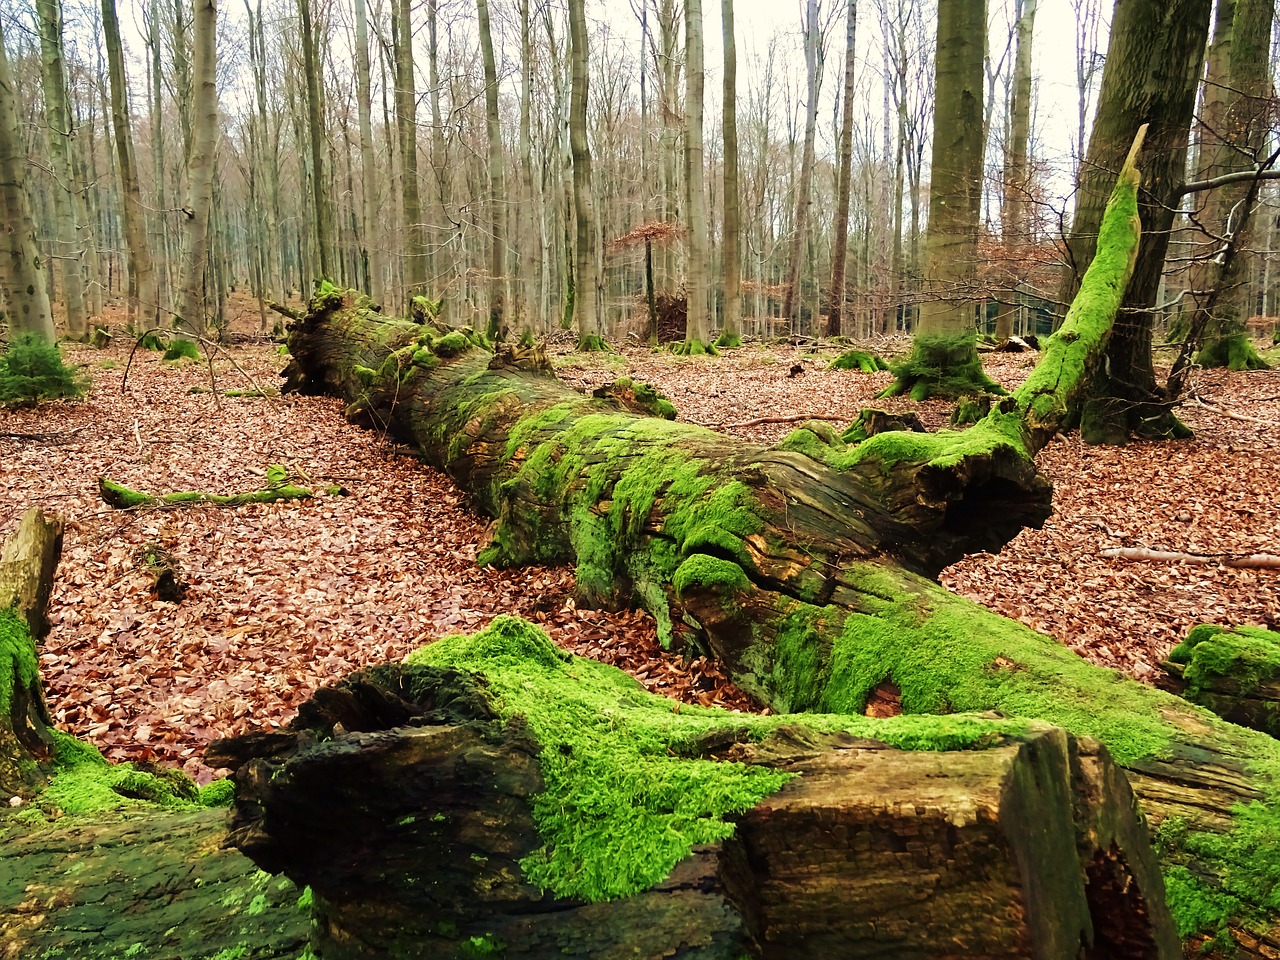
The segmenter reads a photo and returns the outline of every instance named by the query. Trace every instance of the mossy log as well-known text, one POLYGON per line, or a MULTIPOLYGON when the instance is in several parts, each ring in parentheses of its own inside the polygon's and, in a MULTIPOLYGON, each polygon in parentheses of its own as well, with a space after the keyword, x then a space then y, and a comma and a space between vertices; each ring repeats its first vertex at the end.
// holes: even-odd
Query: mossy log
POLYGON ((1172 651, 1163 666, 1166 673, 1161 686, 1209 709, 1227 720, 1280 738, 1280 634, 1260 627, 1241 626, 1232 629, 1203 624, 1190 631, 1186 640, 1172 651))
POLYGON ((800 429, 776 448, 747 444, 692 425, 642 418, 576 392, 548 376, 504 366, 472 338, 382 316, 355 295, 326 290, 291 329, 291 388, 345 397, 351 414, 414 445, 469 493, 476 508, 495 518, 480 560, 504 566, 533 561, 575 561, 582 600, 607 606, 638 603, 654 614, 664 644, 683 638, 713 652, 740 685, 778 710, 860 714, 885 680, 899 687, 904 713, 935 714, 979 710, 1039 719, 1103 742, 1126 771, 1153 826, 1180 931, 1186 938, 1234 938, 1244 957, 1280 952, 1280 866, 1263 853, 1280 839, 1280 747, 1274 739, 1231 725, 1185 701, 1088 665, 1059 644, 945 591, 927 578, 968 551, 999 548, 1022 528, 1047 516, 1051 487, 1036 473, 1032 456, 1064 421, 1106 339, 1136 250, 1136 172, 1123 175, 1082 291, 1025 384, 964 432, 882 433, 849 447, 838 437, 800 429))
POLYGON ((47 606, 62 548, 63 525, 60 518, 48 516, 37 506, 25 511, 17 528, 0 549, 0 803, 11 797, 29 798, 47 782, 53 751, 52 721, 40 686, 36 642, 48 633, 47 606))
POLYGON ((879 722, 850 717, 765 718, 673 704, 650 694, 615 668, 564 655, 535 626, 502 617, 480 634, 440 641, 399 664, 369 669, 315 695, 288 731, 214 743, 210 761, 238 765, 232 841, 259 864, 312 887, 317 922, 312 948, 324 960, 476 956, 684 958, 981 958, 1178 957, 1181 953, 1156 861, 1125 780, 1102 747, 1046 725, 961 716, 933 726, 911 717, 879 722))
MULTIPOLYGON (((215 494, 199 491, 152 494, 134 490, 104 476, 98 480, 99 493, 104 502, 117 509, 168 509, 196 505, 208 505, 228 507, 238 507, 253 503, 267 503, 312 498, 318 491, 287 483, 274 484, 259 490, 229 495, 215 494)), ((331 495, 342 494, 341 488, 334 486, 322 491, 331 495)))
POLYGON ((36 828, 15 824, 0 811, 0 957, 27 960, 296 960, 304 952, 311 921, 305 898, 289 879, 266 874, 239 851, 226 847, 225 810, 174 812, 151 809, 100 818, 69 817, 36 828))

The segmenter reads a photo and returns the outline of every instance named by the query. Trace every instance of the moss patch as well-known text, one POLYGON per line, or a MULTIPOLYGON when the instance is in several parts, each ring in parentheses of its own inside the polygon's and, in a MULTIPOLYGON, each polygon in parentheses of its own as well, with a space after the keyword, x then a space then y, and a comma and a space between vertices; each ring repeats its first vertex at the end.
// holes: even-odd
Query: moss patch
MULTIPOLYGON (((796 717, 759 717, 678 704, 646 692, 637 682, 617 669, 559 651, 542 630, 517 618, 502 616, 476 635, 446 637, 409 655, 407 663, 462 668, 484 674, 501 717, 523 717, 541 747, 540 760, 547 790, 534 800, 534 814, 546 846, 521 863, 528 880, 559 895, 596 901, 629 895, 661 882, 695 845, 729 837, 734 831, 728 815, 749 808, 782 786, 790 776, 767 768, 698 758, 698 744, 711 735, 734 730, 759 739, 796 717)), ((969 717, 918 717, 879 721, 847 716, 813 717, 802 720, 815 730, 871 737, 907 749, 954 749, 988 746, 1024 726, 969 717)))
POLYGON ((1211 339, 1196 355, 1196 363, 1206 368, 1226 367, 1234 371, 1259 370, 1271 369, 1269 365, 1261 356, 1248 336, 1242 332, 1235 332, 1211 339))
POLYGON ((988 393, 1003 395, 1006 391, 985 374, 976 346, 976 337, 971 334, 916 335, 911 355, 891 367, 896 379, 893 384, 880 393, 879 397, 892 397, 907 394, 918 402, 934 397, 952 400, 965 395, 988 393))
POLYGON ((889 364, 878 355, 865 351, 854 349, 841 354, 830 363, 831 369, 852 370, 864 373, 872 373, 891 369, 889 364))
POLYGON ((0 609, 0 714, 8 714, 15 688, 29 687, 38 678, 38 664, 36 648, 25 621, 11 609, 0 609))
POLYGON ((173 338, 163 355, 162 361, 198 360, 200 356, 199 348, 196 342, 182 338, 173 338))

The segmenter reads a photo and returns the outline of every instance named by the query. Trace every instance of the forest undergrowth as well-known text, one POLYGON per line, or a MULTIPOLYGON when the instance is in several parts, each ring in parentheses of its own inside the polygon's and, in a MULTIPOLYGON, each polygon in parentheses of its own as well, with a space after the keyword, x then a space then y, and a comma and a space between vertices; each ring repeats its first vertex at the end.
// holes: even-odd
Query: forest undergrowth
MULTIPOLYGON (((0 413, 0 538, 32 502, 67 518, 66 543, 40 663, 52 713, 64 728, 97 744, 110 759, 174 762, 205 783, 216 773, 202 763, 204 746, 216 737, 284 724, 313 689, 370 663, 401 657, 435 636, 476 630, 501 612, 539 621, 564 648, 623 667, 656 692, 689 702, 754 709, 713 663, 663 652, 645 612, 580 610, 573 601, 573 571, 563 567, 477 568, 473 558, 486 526, 447 479, 380 434, 345 423, 338 400, 274 395, 285 359, 271 342, 241 343, 202 361, 164 362, 159 353, 138 351, 126 376, 131 341, 101 350, 68 345, 65 356, 93 378, 86 399, 0 413), (338 485, 347 493, 228 509, 208 506, 122 511, 105 506, 97 493, 99 475, 153 494, 186 489, 226 494, 260 489, 279 475, 284 467, 290 482, 319 490, 338 485), (176 563, 188 587, 180 603, 159 599, 153 592, 156 547, 176 563)), ((1122 547, 1230 556, 1280 552, 1280 372, 1199 372, 1184 417, 1197 431, 1196 441, 1095 448, 1061 436, 1038 460, 1055 485, 1055 514, 1041 531, 1025 531, 998 556, 976 555, 945 571, 942 581, 954 590, 1055 637, 1094 662, 1150 682, 1166 652, 1196 623, 1280 625, 1280 571, 1106 559, 1102 551, 1122 547)), ((626 375, 653 383, 675 403, 681 418, 769 444, 782 438, 805 416, 850 420, 892 376, 828 369, 836 350, 750 345, 715 358, 684 358, 644 350, 560 357, 561 376, 585 390, 626 375)), ((990 356, 987 371, 1007 388, 1017 385, 1035 362, 1035 354, 990 356)), ((930 428, 945 423, 947 404, 894 399, 877 405, 917 410, 930 428)))

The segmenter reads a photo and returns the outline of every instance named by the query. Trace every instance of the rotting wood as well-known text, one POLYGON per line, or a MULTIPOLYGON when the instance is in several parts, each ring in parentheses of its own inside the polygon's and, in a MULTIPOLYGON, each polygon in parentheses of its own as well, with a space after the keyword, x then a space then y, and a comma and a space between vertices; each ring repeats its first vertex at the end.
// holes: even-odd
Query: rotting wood
POLYGON ((1193 554, 1176 551, 1167 551, 1144 548, 1112 548, 1101 551, 1100 555, 1105 559, 1191 564, 1196 565, 1219 565, 1240 569, 1280 569, 1280 556, 1272 554, 1193 554))

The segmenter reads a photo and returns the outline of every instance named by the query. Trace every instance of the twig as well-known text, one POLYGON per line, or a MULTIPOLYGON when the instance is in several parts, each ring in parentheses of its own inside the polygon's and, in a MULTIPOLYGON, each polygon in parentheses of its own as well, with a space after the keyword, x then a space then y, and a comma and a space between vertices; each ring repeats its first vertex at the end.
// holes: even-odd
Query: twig
POLYGON ((1210 565, 1219 563, 1230 568, 1245 569, 1280 569, 1280 556, 1269 554, 1239 555, 1221 554, 1202 555, 1171 551, 1163 551, 1144 548, 1117 548, 1102 550, 1101 557, 1108 559, 1119 559, 1139 561, 1183 563, 1201 565, 1210 565))
POLYGON ((0 439, 30 442, 42 442, 61 443, 85 430, 87 426, 81 426, 72 430, 52 433, 0 432, 0 439))
POLYGON ((1193 400, 1197 405, 1220 415, 1237 420, 1272 427, 1280 426, 1276 421, 1270 421, 1238 413, 1205 400, 1197 396, 1193 400))
POLYGON ((714 428, 721 430, 743 428, 767 424, 780 424, 795 423, 810 420, 833 422, 845 421, 850 418, 843 416, 834 416, 814 414, 806 414, 797 416, 785 417, 764 417, 751 420, 733 423, 722 424, 714 428))

